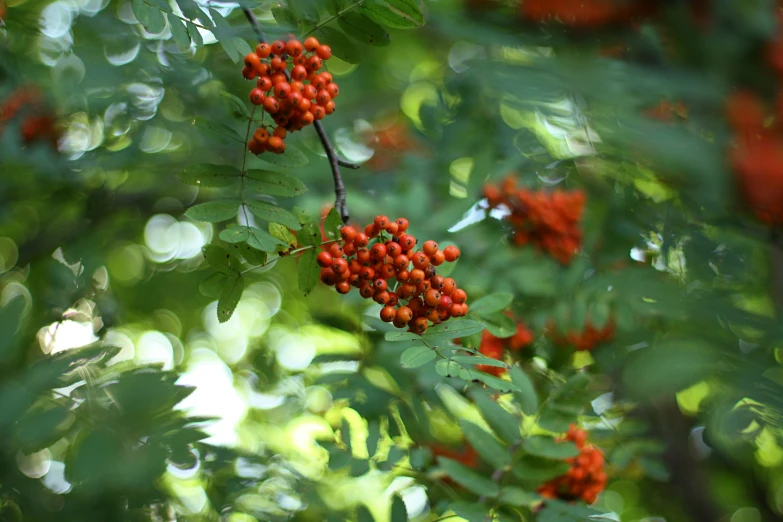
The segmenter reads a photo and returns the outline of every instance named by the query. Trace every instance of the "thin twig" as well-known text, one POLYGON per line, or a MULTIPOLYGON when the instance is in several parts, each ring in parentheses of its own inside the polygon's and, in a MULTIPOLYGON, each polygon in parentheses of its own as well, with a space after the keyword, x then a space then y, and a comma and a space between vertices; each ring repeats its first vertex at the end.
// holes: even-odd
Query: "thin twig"
MULTIPOLYGON (((315 121, 313 124, 329 161, 335 188, 335 208, 339 214, 343 222, 347 223, 350 217, 346 201, 346 189, 343 182, 340 171, 340 165, 344 166, 348 168, 358 168, 358 165, 339 159, 320 121, 315 121)), ((264 32, 257 18, 249 8, 243 8, 243 12, 254 30, 259 41, 264 42, 268 41, 264 32)))
POLYGON ((358 169, 362 166, 359 164, 346 161, 348 160, 339 159, 338 157, 338 164, 341 166, 352 169, 358 169))

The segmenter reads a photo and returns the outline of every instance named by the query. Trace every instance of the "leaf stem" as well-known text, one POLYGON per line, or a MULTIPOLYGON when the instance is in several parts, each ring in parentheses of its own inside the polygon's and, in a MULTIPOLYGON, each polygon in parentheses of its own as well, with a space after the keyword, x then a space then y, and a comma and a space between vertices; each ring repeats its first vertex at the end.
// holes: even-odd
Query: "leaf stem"
POLYGON ((318 23, 311 29, 302 36, 305 37, 311 34, 320 28, 328 24, 337 19, 345 13, 356 7, 361 5, 367 0, 360 0, 339 12, 322 22, 318 23))
POLYGON ((240 274, 243 275, 254 270, 265 267, 282 258, 289 257, 324 245, 342 241, 342 239, 331 239, 333 240, 324 241, 317 245, 309 245, 297 248, 289 251, 284 255, 279 255, 268 260, 262 264, 249 268, 241 272, 240 274))

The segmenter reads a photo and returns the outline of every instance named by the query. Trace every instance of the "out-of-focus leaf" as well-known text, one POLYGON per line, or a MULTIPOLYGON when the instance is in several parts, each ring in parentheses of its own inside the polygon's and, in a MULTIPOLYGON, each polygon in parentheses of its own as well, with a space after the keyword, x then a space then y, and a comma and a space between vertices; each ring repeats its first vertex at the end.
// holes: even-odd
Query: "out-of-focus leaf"
POLYGON ((316 261, 317 253, 314 249, 310 249, 303 252, 298 262, 298 282, 300 291, 305 295, 308 295, 318 283, 320 279, 320 268, 316 261))
POLYGON ((244 277, 240 274, 231 274, 228 277, 218 300, 217 312, 218 318, 220 323, 224 323, 230 319, 240 300, 244 289, 244 277))
POLYGON ((198 221, 215 223, 225 221, 231 219, 237 215, 240 205, 239 201, 231 200, 224 201, 214 201, 198 204, 191 207, 185 212, 186 216, 194 220, 198 221))
POLYGON ((539 458, 530 456, 525 456, 517 461, 512 467, 513 474, 522 480, 536 482, 542 482, 563 475, 572 467, 567 462, 539 458))
POLYGON ((424 24, 424 19, 418 4, 417 0, 368 0, 362 6, 362 12, 380 24, 389 27, 403 29, 419 26, 424 24))
POLYGON ((348 35, 365 44, 376 46, 384 46, 389 44, 391 40, 390 36, 386 30, 366 16, 356 11, 349 11, 341 14, 338 19, 338 23, 341 28, 348 35))
POLYGON ((397 342, 419 340, 421 339, 421 336, 412 332, 398 331, 391 331, 386 333, 384 337, 386 341, 393 342, 397 342))
POLYGON ((191 185, 202 187, 226 187, 238 182, 241 172, 235 167, 227 165, 198 164, 196 165, 191 165, 183 169, 177 174, 177 178, 182 182, 191 185))
POLYGON ((402 498, 398 495, 394 495, 392 499, 390 517, 390 522, 408 522, 408 515, 406 506, 402 498))
POLYGON ((237 119, 247 121, 251 116, 246 104, 236 96, 226 91, 221 91, 220 94, 223 103, 231 116, 237 119))
POLYGON ((247 207, 255 216, 268 221, 281 224, 295 230, 300 230, 300 224, 291 213, 285 209, 276 205, 267 202, 255 200, 247 202, 247 207))
POLYGON ((435 359, 436 355, 435 351, 427 346, 421 345, 417 345, 409 348, 402 353, 400 361, 403 367, 408 368, 415 368, 427 363, 435 359))
POLYGON ((496 497, 499 492, 499 488, 498 484, 482 475, 458 462, 448 458, 442 457, 438 457, 438 466, 450 477, 457 483, 469 490, 475 494, 492 498, 496 497))
POLYGON ((682 339, 680 340, 670 340, 634 353, 624 371, 623 378, 625 385, 634 395, 645 399, 679 391, 696 383, 708 376, 716 363, 715 349, 702 341, 693 339, 682 339))
POLYGON ((518 366, 513 366, 509 373, 513 383, 517 385, 519 391, 515 392, 514 396, 523 413, 530 415, 534 414, 538 407, 538 397, 532 382, 528 375, 518 366))
POLYGON ((270 171, 256 170, 248 170, 245 182, 248 187, 256 190, 265 195, 292 197, 298 196, 307 191, 305 185, 298 179, 283 173, 270 171))
POLYGON ((565 458, 574 457, 579 455, 579 449, 571 441, 563 441, 557 442, 553 438, 545 436, 533 436, 525 439, 522 446, 525 451, 530 454, 538 457, 559 460, 564 460, 565 458))
POLYGON ((468 393, 473 400, 484 418, 500 438, 509 444, 515 444, 519 443, 521 439, 520 428, 520 420, 500 406, 488 393, 483 390, 474 388, 468 393))
POLYGON ((459 422, 463 433, 470 444, 484 461, 491 465, 496 469, 502 469, 511 463, 511 455, 508 449, 499 442, 489 433, 477 425, 467 421, 463 420, 459 422))
POLYGON ((513 294, 498 292, 483 297, 470 304, 470 312, 482 317, 503 311, 510 305, 513 299, 513 294))
POLYGON ((502 313, 494 313, 492 314, 488 314, 482 317, 482 320, 486 327, 493 336, 500 338, 508 338, 515 334, 517 329, 515 321, 510 317, 502 313))

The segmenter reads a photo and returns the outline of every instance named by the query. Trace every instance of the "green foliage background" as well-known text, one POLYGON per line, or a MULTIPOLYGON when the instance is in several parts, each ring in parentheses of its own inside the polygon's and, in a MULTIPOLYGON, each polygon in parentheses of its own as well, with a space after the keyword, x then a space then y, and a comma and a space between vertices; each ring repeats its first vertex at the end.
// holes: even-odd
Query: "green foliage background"
POLYGON ((783 382, 779 279, 783 266, 778 236, 747 217, 725 158, 730 139, 723 99, 738 84, 771 95, 776 83, 761 60, 763 44, 775 34, 774 1, 712 3, 712 26, 695 34, 686 2, 667 2, 658 18, 640 25, 580 31, 521 23, 514 2, 486 2, 476 11, 457 1, 376 0, 198 2, 194 0, 12 0, 0 30, 0 98, 35 83, 66 129, 57 154, 44 144, 22 146, 18 119, 7 123, 0 142, 0 520, 362 521, 511 520, 777 520, 783 517, 783 382), (434 328, 421 339, 393 330, 357 295, 340 296, 312 279, 312 256, 279 256, 289 243, 312 245, 324 207, 333 203, 332 175, 313 128, 289 136, 284 156, 244 157, 244 139, 252 115, 240 62, 258 38, 241 9, 251 9, 270 38, 290 32, 320 37, 336 54, 327 64, 341 88, 336 111, 322 122, 338 154, 362 168, 342 169, 352 218, 363 224, 379 213, 408 218, 415 236, 461 247, 462 256, 450 274, 470 295, 471 314, 447 332, 434 328), (508 243, 506 225, 483 211, 481 188, 513 171, 525 187, 581 189, 587 193, 583 250, 569 267, 508 243), (576 421, 590 429, 590 440, 605 452, 610 483, 595 505, 540 500, 535 488, 560 472, 571 448, 552 439, 576 421), (461 336, 464 349, 476 348, 483 327, 502 338, 514 332, 501 313, 510 308, 535 333, 535 344, 504 364, 509 378, 495 378, 477 371, 452 340, 461 336), (617 335, 588 354, 555 345, 544 332, 550 319, 563 331, 581 327, 587 318, 600 326, 613 318, 617 335), (386 127, 391 118, 417 146, 393 153, 366 144, 366 134, 386 127), (479 452, 477 470, 431 455, 432 444, 462 445, 464 438, 479 452), (643 115, 663 99, 685 103, 688 119, 666 124, 643 115), (597 51, 619 43, 626 59, 607 58, 597 51), (374 167, 370 157, 384 153, 394 158, 389 168, 374 167))

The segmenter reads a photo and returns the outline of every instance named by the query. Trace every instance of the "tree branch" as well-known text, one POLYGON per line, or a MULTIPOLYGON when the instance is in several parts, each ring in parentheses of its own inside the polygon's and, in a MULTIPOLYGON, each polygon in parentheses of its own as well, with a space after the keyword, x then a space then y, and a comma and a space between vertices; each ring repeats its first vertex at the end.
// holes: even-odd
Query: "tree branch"
MULTIPOLYGON (((340 171, 340 165, 354 169, 359 168, 359 165, 339 159, 320 121, 314 121, 314 126, 330 164, 335 190, 335 208, 341 217, 344 223, 347 223, 350 217, 346 201, 346 191, 340 171)), ((242 8, 244 13, 260 42, 267 42, 268 40, 257 18, 249 8, 242 8)))

